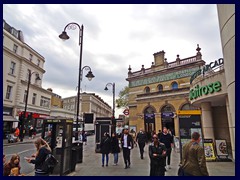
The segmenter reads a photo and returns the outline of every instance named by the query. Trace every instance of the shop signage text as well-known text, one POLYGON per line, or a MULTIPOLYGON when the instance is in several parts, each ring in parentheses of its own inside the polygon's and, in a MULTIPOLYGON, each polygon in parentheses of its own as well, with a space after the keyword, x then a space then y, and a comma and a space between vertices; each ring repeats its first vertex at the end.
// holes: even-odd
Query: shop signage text
POLYGON ((164 74, 159 75, 142 79, 131 81, 129 84, 130 87, 135 87, 145 85, 161 82, 172 80, 178 79, 180 78, 189 77, 195 72, 200 69, 199 68, 199 67, 196 68, 186 69, 175 72, 164 74))
POLYGON ((210 63, 210 64, 203 66, 202 69, 197 70, 191 77, 190 80, 190 85, 194 79, 198 77, 198 76, 203 74, 204 75, 207 71, 212 70, 212 69, 221 65, 224 63, 224 59, 223 58, 219 58, 219 59, 215 61, 210 63))
POLYGON ((206 95, 210 93, 219 92, 221 89, 221 82, 217 81, 216 82, 208 84, 208 85, 200 87, 199 85, 195 86, 195 88, 190 90, 189 97, 190 100, 197 99, 197 98, 203 96, 201 95, 206 95))

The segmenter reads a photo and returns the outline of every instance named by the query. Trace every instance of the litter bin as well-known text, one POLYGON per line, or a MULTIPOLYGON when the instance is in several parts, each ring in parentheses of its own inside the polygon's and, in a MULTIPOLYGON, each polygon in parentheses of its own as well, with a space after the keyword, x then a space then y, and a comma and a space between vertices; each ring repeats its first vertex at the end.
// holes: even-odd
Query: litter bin
POLYGON ((77 152, 76 148, 73 147, 72 150, 71 165, 71 172, 75 171, 76 164, 77 162, 76 155, 77 157, 77 152))
POLYGON ((72 145, 73 149, 77 150, 76 151, 76 156, 73 156, 76 158, 76 162, 78 163, 82 163, 83 155, 83 143, 81 142, 74 142, 72 145))

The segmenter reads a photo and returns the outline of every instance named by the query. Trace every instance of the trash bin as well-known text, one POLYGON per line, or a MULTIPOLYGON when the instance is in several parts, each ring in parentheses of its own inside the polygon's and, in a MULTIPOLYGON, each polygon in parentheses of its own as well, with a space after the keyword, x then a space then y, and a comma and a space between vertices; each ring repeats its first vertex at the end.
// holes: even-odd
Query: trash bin
POLYGON ((76 151, 76 156, 73 156, 76 158, 76 162, 78 163, 82 163, 83 157, 83 143, 81 142, 76 142, 72 144, 73 149, 77 150, 76 151))
POLYGON ((76 148, 73 147, 72 150, 71 164, 71 165, 70 169, 71 167, 71 172, 75 171, 77 161, 76 156, 77 156, 77 152, 76 148))

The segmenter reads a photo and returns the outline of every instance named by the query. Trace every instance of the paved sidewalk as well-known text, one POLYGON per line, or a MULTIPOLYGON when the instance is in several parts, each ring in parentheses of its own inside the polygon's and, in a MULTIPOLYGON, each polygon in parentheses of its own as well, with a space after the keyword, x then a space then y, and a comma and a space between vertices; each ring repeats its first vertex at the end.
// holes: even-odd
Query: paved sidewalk
MULTIPOLYGON (((150 169, 149 166, 148 146, 145 146, 144 160, 140 159, 139 149, 136 146, 131 152, 131 167, 128 169, 124 169, 123 156, 121 151, 119 154, 119 166, 113 166, 113 156, 114 155, 110 154, 109 167, 101 167, 101 153, 95 153, 95 136, 88 136, 88 145, 83 145, 83 163, 78 163, 76 166, 76 171, 73 172, 67 175, 70 176, 149 176, 150 169)), ((207 165, 210 176, 235 176, 235 162, 207 162, 207 165)), ((180 158, 180 154, 173 151, 171 158, 171 169, 167 170, 166 176, 177 176, 178 165, 180 158)))
MULTIPOLYGON (((110 159, 109 160, 109 166, 101 167, 101 153, 95 153, 95 135, 91 135, 93 136, 88 136, 88 140, 87 145, 83 145, 83 163, 78 163, 74 172, 72 172, 66 176, 149 176, 150 169, 149 166, 150 163, 148 153, 148 145, 145 146, 144 159, 140 159, 139 148, 135 147, 131 152, 131 167, 128 169, 124 169, 123 156, 121 151, 119 154, 119 166, 113 166, 113 155, 109 154, 110 159)), ((235 176, 235 162, 207 162, 208 171, 210 176, 235 176)), ((174 151, 173 150, 171 158, 171 169, 167 170, 166 176, 177 176, 178 165, 180 158, 180 154, 174 151)), ((32 143, 35 139, 24 138, 23 142, 17 142, 20 143, 32 143)), ((10 145, 14 144, 13 143, 2 142, 4 146, 10 145)), ((27 175, 30 176, 34 176, 34 172, 27 175)))

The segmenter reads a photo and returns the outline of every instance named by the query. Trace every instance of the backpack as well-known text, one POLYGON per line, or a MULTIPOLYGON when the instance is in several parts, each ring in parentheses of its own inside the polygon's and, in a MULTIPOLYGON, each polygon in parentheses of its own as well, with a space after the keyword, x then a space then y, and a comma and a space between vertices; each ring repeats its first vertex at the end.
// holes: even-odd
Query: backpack
POLYGON ((58 163, 58 161, 54 156, 52 153, 51 153, 47 154, 47 155, 42 165, 42 169, 41 170, 48 173, 52 173, 55 167, 58 163))

